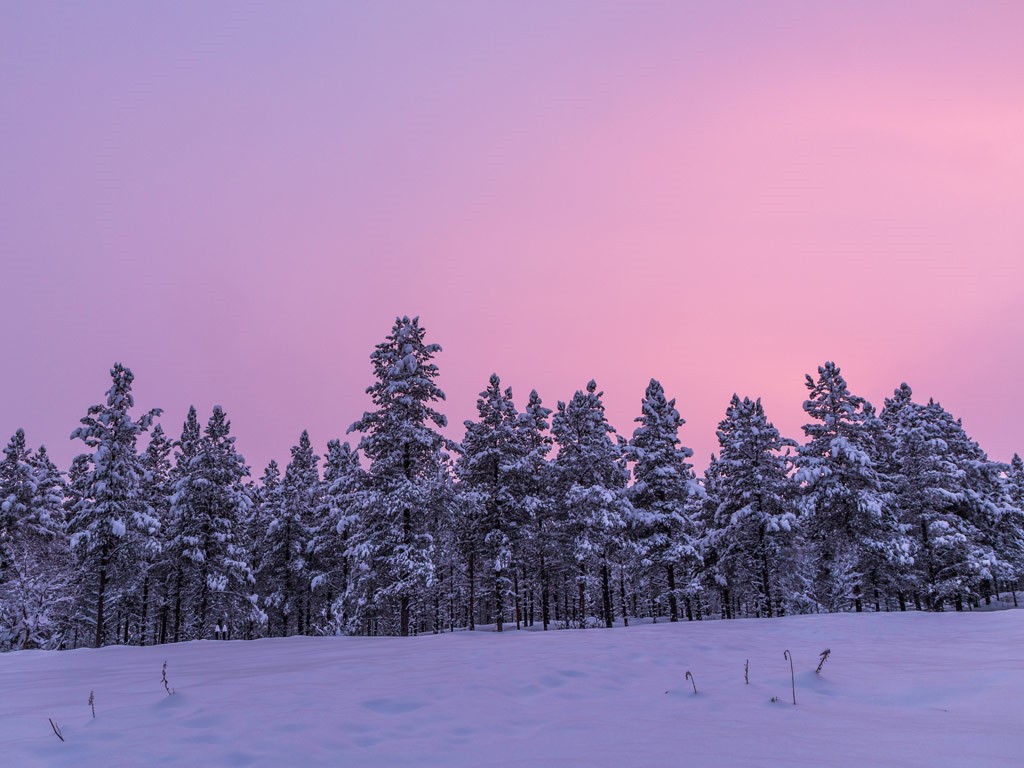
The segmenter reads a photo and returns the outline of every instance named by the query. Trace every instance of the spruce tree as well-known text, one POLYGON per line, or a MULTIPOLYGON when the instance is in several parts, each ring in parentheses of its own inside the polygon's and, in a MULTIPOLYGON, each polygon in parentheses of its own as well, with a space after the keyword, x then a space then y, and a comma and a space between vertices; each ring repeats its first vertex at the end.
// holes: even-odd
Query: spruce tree
POLYGON ((325 457, 321 511, 311 547, 320 565, 320 570, 314 577, 326 591, 326 603, 330 609, 329 626, 336 633, 347 630, 350 611, 349 598, 350 572, 349 539, 359 525, 359 501, 367 486, 367 476, 360 463, 357 451, 353 451, 348 443, 336 439, 329 441, 325 457))
POLYGON ((884 479, 876 466, 877 455, 873 437, 878 432, 874 412, 865 399, 850 392, 838 366, 828 361, 818 369, 818 380, 806 376, 806 385, 811 395, 804 403, 804 410, 814 420, 802 428, 809 439, 798 451, 796 480, 803 485, 806 505, 806 530, 816 558, 815 597, 829 610, 840 610, 851 606, 858 611, 862 610, 864 595, 880 589, 892 589, 889 573, 909 549, 884 486, 884 479))
POLYGON ((568 404, 560 401, 552 421, 552 432, 559 449, 555 464, 555 479, 559 495, 560 523, 570 556, 576 567, 578 621, 583 625, 588 615, 588 587, 596 572, 599 576, 605 625, 611 628, 614 618, 611 596, 611 561, 613 553, 621 544, 621 538, 630 509, 626 491, 628 473, 622 461, 622 446, 611 438, 616 432, 606 420, 602 396, 592 379, 584 391, 577 391, 568 404))
POLYGON ((685 422, 675 408, 675 400, 668 400, 659 381, 651 379, 641 404, 641 415, 635 420, 641 425, 635 430, 625 455, 633 464, 634 483, 630 489, 632 508, 630 519, 630 537, 641 566, 655 585, 656 599, 667 598, 670 620, 676 622, 679 616, 679 596, 689 594, 693 586, 677 587, 677 574, 688 585, 701 564, 696 544, 696 521, 690 517, 688 499, 699 492, 689 460, 693 452, 679 442, 678 431, 685 422))
MULTIPOLYGON (((156 546, 159 522, 149 511, 141 491, 145 471, 136 449, 138 436, 147 431, 160 410, 154 409, 133 420, 129 413, 134 404, 131 388, 134 377, 129 369, 118 363, 111 369, 112 385, 108 391, 105 403, 91 406, 71 438, 82 440, 92 452, 86 490, 73 512, 69 524, 72 546, 80 560, 82 570, 90 576, 95 598, 94 626, 96 648, 107 641, 106 609, 112 587, 116 597, 130 600, 142 554, 156 546)), ((129 631, 125 615, 125 635, 129 631)))
MULTIPOLYGON (((556 548, 558 541, 557 536, 551 465, 547 458, 552 446, 552 438, 548 432, 551 409, 544 406, 536 390, 531 390, 528 402, 517 422, 518 440, 522 451, 515 469, 515 493, 527 516, 527 525, 523 537, 523 564, 531 584, 539 591, 542 628, 547 631, 551 622, 552 564, 557 562, 556 548)), ((531 605, 533 592, 531 587, 531 605)))
POLYGON ((436 382, 438 368, 432 361, 441 347, 424 342, 425 331, 417 318, 398 317, 391 332, 370 356, 376 381, 367 390, 374 407, 348 429, 363 433, 358 449, 370 459, 369 490, 361 509, 361 524, 352 537, 350 548, 358 575, 357 618, 365 619, 367 629, 374 620, 379 630, 409 635, 412 612, 434 580, 433 543, 430 527, 445 481, 446 450, 455 447, 437 431, 448 424, 434 404, 446 399, 436 382), (398 620, 395 625, 393 610, 397 610, 398 620))
POLYGON ((794 567, 797 524, 795 504, 796 489, 789 476, 789 459, 785 450, 797 443, 782 437, 766 416, 760 401, 733 395, 725 417, 718 427, 717 434, 721 451, 715 462, 715 506, 707 541, 716 553, 716 568, 730 586, 758 606, 758 614, 769 617, 780 615, 794 598, 789 577, 794 567))
MULTIPOLYGON (((492 374, 487 389, 480 393, 477 405, 479 421, 465 421, 466 432, 462 444, 462 452, 456 464, 457 477, 461 480, 460 497, 463 508, 472 512, 466 516, 467 534, 464 538, 467 552, 470 593, 472 595, 476 559, 480 558, 485 566, 485 576, 492 592, 496 630, 503 631, 506 595, 514 596, 513 581, 516 554, 522 550, 520 540, 527 523, 527 513, 515 495, 514 476, 528 447, 520 441, 519 415, 515 407, 510 387, 502 390, 498 374, 492 374)), ((470 601, 471 616, 474 609, 472 596, 470 601)))
POLYGON ((259 532, 257 545, 260 552, 260 569, 259 576, 265 606, 274 617, 274 633, 283 636, 306 633, 307 605, 310 597, 311 581, 308 568, 308 548, 312 539, 314 515, 320 503, 320 482, 317 469, 318 459, 313 450, 307 432, 303 430, 298 444, 291 449, 291 460, 287 466, 284 478, 276 494, 278 503, 276 508, 266 507, 266 528, 259 532))
POLYGON ((34 455, 28 450, 22 430, 18 430, 4 450, 4 459, 0 464, 0 648, 56 648, 62 644, 69 621, 69 605, 71 598, 70 558, 63 514, 64 481, 42 446, 34 455))
POLYGON ((242 522, 251 508, 252 500, 243 481, 250 471, 235 447, 235 438, 230 435, 230 424, 221 406, 215 406, 203 435, 188 447, 191 457, 176 473, 170 512, 175 522, 171 549, 183 559, 182 586, 195 610, 189 635, 198 638, 208 637, 210 624, 225 622, 231 627, 248 618, 254 608, 251 602, 251 587, 254 582, 246 552, 239 542, 242 522))
POLYGON ((149 633, 151 594, 157 599, 159 609, 155 618, 158 622, 152 633, 153 643, 166 643, 168 628, 173 566, 168 560, 164 545, 171 530, 171 505, 172 487, 170 482, 172 466, 171 459, 172 443, 167 438, 161 425, 156 423, 151 432, 148 446, 142 457, 144 472, 142 487, 143 497, 152 514, 160 521, 161 537, 159 551, 152 552, 143 562, 144 571, 141 604, 140 645, 146 645, 149 633))

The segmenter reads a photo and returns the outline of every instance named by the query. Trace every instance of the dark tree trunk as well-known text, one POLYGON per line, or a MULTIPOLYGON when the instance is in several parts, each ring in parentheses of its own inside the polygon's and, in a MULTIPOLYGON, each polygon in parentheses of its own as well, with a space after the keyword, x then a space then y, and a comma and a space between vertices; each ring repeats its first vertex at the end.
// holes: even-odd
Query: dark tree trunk
POLYGON ((147 570, 143 585, 142 603, 140 625, 140 646, 146 646, 148 626, 148 612, 149 596, 150 578, 147 570))
POLYGON ((761 548, 761 575, 763 598, 763 608, 766 616, 770 618, 774 616, 773 609, 773 603, 771 593, 770 584, 769 567, 766 548, 764 544, 764 535, 762 531, 761 537, 762 541, 761 548))
POLYGON ((586 576, 585 567, 581 566, 577 584, 578 588, 578 600, 579 622, 579 626, 584 627, 586 620, 586 587, 585 582, 586 576))
POLYGON ((468 628, 471 632, 475 630, 475 553, 470 552, 468 563, 468 628))
POLYGON ((175 594, 175 611, 173 633, 173 643, 179 642, 180 636, 182 605, 183 571, 179 564, 176 575, 175 594))
POLYGON ((627 600, 624 575, 624 566, 620 566, 620 598, 624 623, 624 627, 628 627, 628 621, 627 600))
POLYGON ((519 575, 517 570, 513 566, 513 580, 514 602, 515 621, 517 630, 521 629, 521 614, 520 616, 521 607, 519 589, 519 575))
POLYGON ((542 553, 540 560, 541 596, 541 610, 543 631, 548 631, 550 622, 550 590, 549 579, 544 558, 542 553))
POLYGON ((666 567, 669 595, 670 622, 677 622, 679 617, 674 564, 668 563, 666 567))
POLYGON ((107 577, 107 572, 109 557, 109 545, 105 541, 101 549, 98 579, 98 590, 96 620, 96 624, 95 647, 102 647, 104 635, 104 606, 107 577))
POLYGON ((605 619, 605 624, 607 628, 612 628, 614 623, 614 612, 611 595, 609 566, 606 558, 602 564, 602 594, 605 619))
POLYGON ((503 632, 503 613, 504 609, 503 602, 503 591, 502 587, 503 575, 503 571, 495 572, 495 582, 494 595, 495 605, 496 631, 503 632))

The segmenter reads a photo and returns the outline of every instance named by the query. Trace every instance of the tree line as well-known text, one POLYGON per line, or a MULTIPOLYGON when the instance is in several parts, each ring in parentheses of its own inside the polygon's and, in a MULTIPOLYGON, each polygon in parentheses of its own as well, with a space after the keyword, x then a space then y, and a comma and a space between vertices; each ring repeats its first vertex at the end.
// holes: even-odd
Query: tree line
POLYGON ((806 380, 804 443, 785 438, 769 421, 759 400, 733 397, 718 428, 719 451, 699 478, 678 435, 684 421, 658 381, 650 380, 630 439, 618 434, 606 419, 601 392, 593 381, 551 410, 531 391, 522 410, 493 374, 459 444, 445 437, 436 354, 417 318, 400 317, 372 354, 371 409, 348 430, 361 436, 356 446, 332 439, 321 461, 304 431, 283 470, 272 460, 256 482, 238 451, 225 410, 215 406, 204 426, 192 407, 176 440, 165 434, 158 409, 133 415, 132 371, 117 363, 104 403, 91 407, 72 436, 85 447, 64 473, 42 448, 31 450, 21 429, 9 440, 0 463, 0 649, 155 644, 219 636, 246 638, 300 634, 407 634, 488 628, 608 626, 638 618, 676 621, 830 611, 960 610, 1015 596, 1024 567, 1024 461, 993 462, 937 402, 918 403, 902 384, 879 410, 850 391, 837 365, 828 361, 806 380))

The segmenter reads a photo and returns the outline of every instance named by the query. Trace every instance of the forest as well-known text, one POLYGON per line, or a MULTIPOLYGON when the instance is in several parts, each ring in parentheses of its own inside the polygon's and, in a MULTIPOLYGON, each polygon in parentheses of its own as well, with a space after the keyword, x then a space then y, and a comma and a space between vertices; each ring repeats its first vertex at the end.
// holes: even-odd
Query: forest
POLYGON ((159 410, 135 411, 132 371, 115 363, 104 402, 91 407, 71 436, 83 449, 64 472, 19 429, 8 441, 0 467, 0 649, 60 649, 118 644, 149 645, 198 639, 350 634, 403 635, 477 629, 609 627, 634 620, 677 621, 844 611, 967 610, 1001 599, 1015 603, 1024 567, 1024 461, 994 462, 938 402, 917 403, 904 383, 878 409, 850 391, 837 365, 828 361, 807 377, 803 441, 782 437, 757 400, 733 396, 716 431, 720 448, 700 477, 678 435, 684 420, 658 380, 651 380, 628 439, 610 425, 595 381, 549 409, 534 390, 520 406, 492 374, 459 444, 448 438, 434 345, 417 318, 401 317, 372 353, 371 409, 350 427, 352 443, 332 439, 321 457, 303 431, 284 469, 273 461, 256 477, 237 448, 228 416, 218 405, 204 421, 190 408, 179 434, 165 431, 159 410))

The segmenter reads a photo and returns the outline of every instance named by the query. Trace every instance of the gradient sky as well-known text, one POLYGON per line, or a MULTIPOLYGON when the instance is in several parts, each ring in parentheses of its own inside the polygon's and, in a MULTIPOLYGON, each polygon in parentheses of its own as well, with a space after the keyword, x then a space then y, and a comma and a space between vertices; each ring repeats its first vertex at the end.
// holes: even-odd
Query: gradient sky
POLYGON ((24 426, 32 447, 44 442, 63 467, 82 447, 67 438, 90 404, 101 401, 114 360, 135 370, 137 406, 165 408, 164 427, 176 436, 190 402, 204 415, 221 403, 256 476, 271 457, 283 461, 305 427, 320 452, 368 407, 369 355, 399 314, 418 314, 435 342, 455 438, 492 370, 513 387, 520 405, 534 387, 551 407, 596 377, 613 425, 629 436, 648 378, 659 377, 688 422, 681 435, 702 467, 717 444, 714 431, 732 393, 762 397, 770 418, 789 436, 800 437, 804 375, 829 358, 839 362, 852 389, 880 405, 901 381, 942 402, 995 459, 1024 450, 1024 410, 1018 405, 1024 360, 1024 3, 573 2, 80 3, 5 2, 0 5, 0 300, 2 312, 0 439, 24 426))

